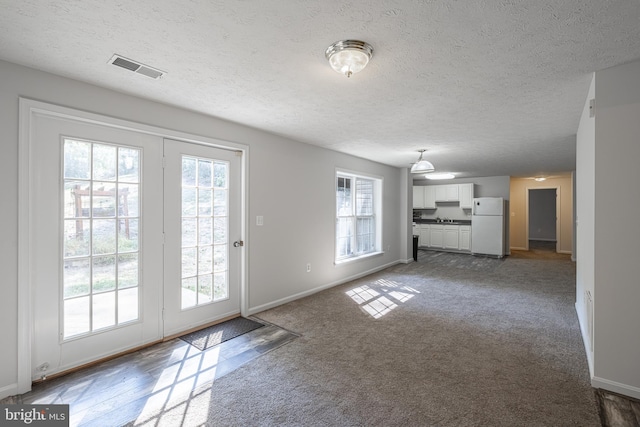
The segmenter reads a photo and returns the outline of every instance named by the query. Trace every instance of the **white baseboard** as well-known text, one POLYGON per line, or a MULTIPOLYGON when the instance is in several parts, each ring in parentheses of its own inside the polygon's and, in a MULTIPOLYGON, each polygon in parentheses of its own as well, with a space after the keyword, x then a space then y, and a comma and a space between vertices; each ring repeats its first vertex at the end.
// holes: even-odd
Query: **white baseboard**
POLYGON ((412 258, 409 258, 404 260, 399 260, 399 263, 408 264, 416 261, 412 258))
POLYGON ((583 314, 577 302, 576 301, 575 306, 579 323, 580 330, 585 351, 587 357, 589 373, 591 378, 593 378, 593 355, 590 350, 590 346, 588 330, 586 327, 586 322, 583 318, 583 314))
POLYGON ((592 387, 607 390, 616 393, 631 397, 636 399, 640 399, 640 388, 625 384, 620 383, 595 376, 593 374, 594 369, 593 364, 593 355, 589 349, 589 338, 587 329, 585 325, 586 321, 577 303, 575 305, 579 322, 580 329, 587 357, 592 387))
MULTIPOLYGON (((397 260, 360 273, 355 275, 340 279, 340 280, 319 286, 315 288, 305 291, 268 303, 253 307, 248 307, 248 315, 253 315, 258 313, 296 300, 316 293, 357 279, 385 269, 403 262, 402 260, 397 260)), ((407 261, 412 263, 413 259, 412 258, 407 261)))
POLYGON ((637 399, 640 399, 640 388, 597 377, 592 377, 591 383, 594 388, 598 388, 603 389, 627 396, 637 399))
POLYGON ((0 387, 0 399, 3 399, 7 397, 12 396, 19 394, 18 391, 18 385, 17 383, 13 383, 6 386, 0 387))

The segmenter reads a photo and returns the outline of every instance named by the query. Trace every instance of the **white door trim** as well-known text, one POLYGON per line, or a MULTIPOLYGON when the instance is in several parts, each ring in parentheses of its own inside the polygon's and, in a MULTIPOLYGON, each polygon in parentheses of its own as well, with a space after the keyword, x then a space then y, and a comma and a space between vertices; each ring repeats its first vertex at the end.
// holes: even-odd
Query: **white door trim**
POLYGON ((246 244, 241 253, 240 302, 241 315, 246 315, 248 311, 248 282, 247 247, 249 240, 248 213, 248 183, 249 145, 241 144, 129 121, 20 97, 19 102, 18 195, 18 280, 17 299, 18 303, 17 352, 17 388, 16 393, 21 394, 31 390, 32 367, 31 362, 33 321, 31 305, 32 293, 32 285, 30 260, 32 235, 31 224, 32 171, 31 160, 34 132, 32 119, 37 115, 67 119, 162 137, 242 152, 241 167, 241 233, 246 244))

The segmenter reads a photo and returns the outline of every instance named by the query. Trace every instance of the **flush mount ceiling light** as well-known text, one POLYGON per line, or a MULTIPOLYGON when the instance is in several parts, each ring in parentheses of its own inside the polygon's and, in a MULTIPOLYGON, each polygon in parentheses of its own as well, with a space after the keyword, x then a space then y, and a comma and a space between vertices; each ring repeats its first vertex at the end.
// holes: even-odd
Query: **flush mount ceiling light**
POLYGON ((420 152, 420 156, 417 162, 412 165, 411 169, 411 173, 422 173, 431 172, 435 170, 433 164, 428 161, 423 159, 423 153, 427 150, 423 149, 418 151, 420 152))
POLYGON ((430 173, 425 175, 425 178, 432 180, 440 180, 451 179, 455 178, 455 175, 451 173, 430 173))
POLYGON ((537 177, 533 179, 536 181, 539 182, 545 181, 547 179, 544 177, 537 177))
POLYGON ((372 46, 365 42, 357 40, 342 40, 334 43, 326 49, 325 56, 333 69, 337 72, 344 74, 348 77, 355 73, 359 72, 365 68, 372 56, 373 52, 372 46))

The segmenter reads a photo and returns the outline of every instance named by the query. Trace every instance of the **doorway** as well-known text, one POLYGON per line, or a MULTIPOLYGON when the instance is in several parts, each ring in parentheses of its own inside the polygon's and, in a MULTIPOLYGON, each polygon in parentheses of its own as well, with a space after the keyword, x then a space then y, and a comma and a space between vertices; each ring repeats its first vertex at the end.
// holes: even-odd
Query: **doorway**
POLYGON ((527 250, 536 249, 558 251, 559 222, 558 221, 558 188, 529 188, 527 192, 527 250))
POLYGON ((33 380, 159 341, 168 336, 240 314, 243 246, 231 244, 241 240, 244 217, 242 205, 242 149, 230 147, 215 147, 206 141, 199 143, 164 137, 162 130, 120 121, 28 100, 21 100, 21 119, 28 127, 21 139, 21 147, 28 156, 20 166, 28 170, 21 188, 27 195, 19 207, 26 218, 20 232, 22 273, 25 278, 19 290, 19 368, 19 392, 27 392, 33 380))

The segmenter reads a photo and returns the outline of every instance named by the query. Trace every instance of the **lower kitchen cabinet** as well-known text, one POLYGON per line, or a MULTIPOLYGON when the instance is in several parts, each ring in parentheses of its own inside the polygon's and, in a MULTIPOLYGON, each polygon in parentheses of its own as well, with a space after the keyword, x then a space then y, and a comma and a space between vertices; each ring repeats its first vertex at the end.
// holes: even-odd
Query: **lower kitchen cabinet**
POLYGON ((455 249, 455 250, 459 249, 459 227, 461 226, 455 225, 444 225, 443 244, 443 248, 446 249, 455 249))
POLYGON ((471 251, 471 226, 459 226, 459 249, 465 251, 471 251))
POLYGON ((430 225, 430 247, 441 248, 443 247, 443 243, 444 225, 430 225))
POLYGON ((414 234, 419 235, 419 247, 437 250, 438 249, 470 252, 471 248, 470 244, 471 238, 471 226, 463 225, 426 224, 417 224, 414 229, 414 234))
POLYGON ((422 224, 418 226, 419 232, 419 246, 425 247, 429 247, 430 245, 430 225, 426 224, 422 224))

